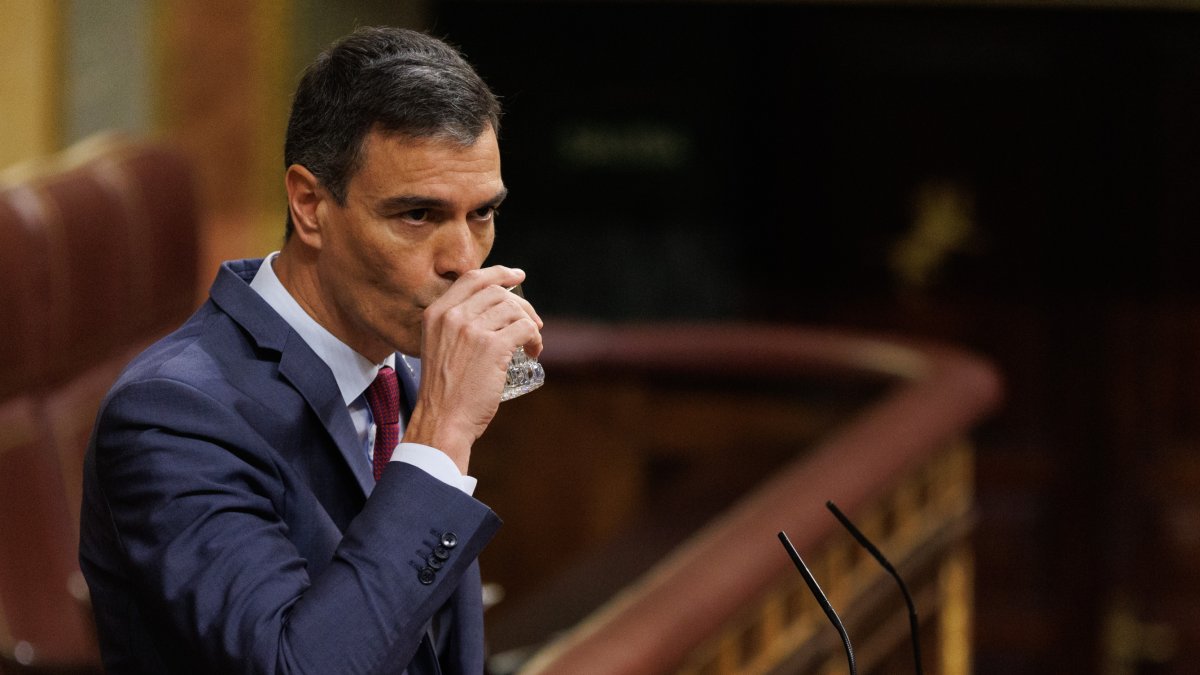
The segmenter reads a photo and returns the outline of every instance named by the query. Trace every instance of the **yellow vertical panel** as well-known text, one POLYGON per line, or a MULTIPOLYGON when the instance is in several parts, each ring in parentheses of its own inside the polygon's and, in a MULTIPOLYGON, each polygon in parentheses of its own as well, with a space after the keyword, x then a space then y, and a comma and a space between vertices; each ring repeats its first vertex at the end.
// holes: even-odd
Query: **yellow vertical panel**
POLYGON ((253 173, 255 182, 254 189, 255 224, 259 245, 264 250, 276 248, 281 244, 286 207, 286 200, 283 181, 283 144, 294 83, 290 70, 292 45, 290 39, 295 30, 291 20, 293 13, 290 0, 259 0, 255 13, 257 52, 259 59, 256 77, 261 98, 258 102, 256 145, 253 151, 255 165, 253 173))
POLYGON ((59 144, 61 83, 60 72, 61 12, 60 3, 54 0, 3 0, 0 4, 0 121, 0 167, 55 151, 59 144))
POLYGON ((947 557, 939 571, 939 597, 940 611, 939 644, 940 672, 946 675, 967 675, 973 671, 972 659, 974 563, 973 554, 966 546, 960 546, 947 557))

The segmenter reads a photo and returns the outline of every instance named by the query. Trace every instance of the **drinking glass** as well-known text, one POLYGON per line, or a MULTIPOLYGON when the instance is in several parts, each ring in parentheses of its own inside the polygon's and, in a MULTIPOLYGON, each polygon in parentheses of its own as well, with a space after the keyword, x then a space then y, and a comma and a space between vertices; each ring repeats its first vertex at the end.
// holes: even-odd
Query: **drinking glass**
MULTIPOLYGON (((508 367, 506 382, 500 400, 505 401, 522 395, 532 391, 543 385, 545 376, 543 367, 536 359, 527 355, 523 347, 517 347, 508 367)), ((524 298, 523 292, 519 284, 508 290, 524 298)))

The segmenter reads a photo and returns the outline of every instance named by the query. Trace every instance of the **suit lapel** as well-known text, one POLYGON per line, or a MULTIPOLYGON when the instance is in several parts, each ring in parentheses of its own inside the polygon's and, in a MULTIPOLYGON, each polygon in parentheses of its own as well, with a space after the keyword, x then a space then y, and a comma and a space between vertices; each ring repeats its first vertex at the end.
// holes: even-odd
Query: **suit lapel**
POLYGON ((281 375, 291 383, 308 403, 332 438, 339 452, 354 474, 364 496, 369 495, 375 483, 371 470, 343 399, 331 372, 326 364, 319 359, 299 336, 292 332, 281 355, 279 370, 281 375))
POLYGON ((277 351, 280 355, 279 372, 301 395, 318 417, 356 478, 365 498, 374 487, 374 480, 346 407, 330 369, 290 327, 249 285, 262 260, 243 260, 223 264, 210 291, 212 300, 251 335, 258 347, 277 351))

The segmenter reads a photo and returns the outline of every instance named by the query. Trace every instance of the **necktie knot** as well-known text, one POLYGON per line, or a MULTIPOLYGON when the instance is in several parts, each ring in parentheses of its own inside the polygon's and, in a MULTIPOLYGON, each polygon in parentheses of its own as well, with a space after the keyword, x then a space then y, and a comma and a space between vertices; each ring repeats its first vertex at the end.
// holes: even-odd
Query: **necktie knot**
POLYGON ((399 420, 399 386, 396 372, 391 367, 383 366, 379 371, 375 379, 366 391, 366 398, 376 424, 397 424, 399 420))
POLYGON ((365 397, 375 422, 376 432, 372 457, 373 473, 376 481, 379 480, 391 457, 392 453, 399 441, 400 390, 396 372, 391 367, 383 366, 365 393, 365 397))

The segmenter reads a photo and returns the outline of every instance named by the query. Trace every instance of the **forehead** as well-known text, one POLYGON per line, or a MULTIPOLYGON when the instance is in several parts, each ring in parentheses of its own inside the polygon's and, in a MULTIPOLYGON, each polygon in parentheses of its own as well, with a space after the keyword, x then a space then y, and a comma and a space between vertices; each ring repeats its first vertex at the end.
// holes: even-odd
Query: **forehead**
POLYGON ((502 188, 499 148, 494 132, 489 127, 470 145, 464 145, 455 140, 437 137, 419 137, 373 130, 364 138, 359 168, 349 181, 348 194, 362 198, 379 198, 408 194, 451 199, 455 197, 474 198, 487 193, 487 198, 502 188))

